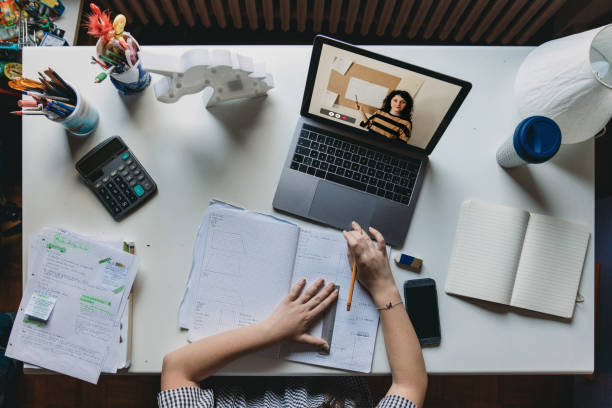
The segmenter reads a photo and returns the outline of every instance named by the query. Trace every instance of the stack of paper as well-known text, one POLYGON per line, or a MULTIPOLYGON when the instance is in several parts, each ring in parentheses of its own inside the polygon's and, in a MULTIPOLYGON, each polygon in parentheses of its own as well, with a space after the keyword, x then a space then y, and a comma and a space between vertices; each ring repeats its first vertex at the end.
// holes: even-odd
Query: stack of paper
MULTIPOLYGON (((370 372, 378 324, 378 313, 370 296, 359 284, 355 285, 351 311, 345 310, 351 280, 352 270, 348 262, 346 241, 339 231, 306 229, 271 216, 244 210, 214 200, 208 208, 199 230, 194 250, 194 260, 179 314, 179 326, 189 329, 189 341, 195 341, 206 336, 258 322, 269 316, 295 283, 303 277, 309 286, 318 278, 324 278, 326 283, 333 282, 340 287, 332 340, 329 354, 322 354, 312 346, 288 343, 266 351, 266 355, 289 360, 362 372, 370 372)), ((312 327, 311 334, 321 338, 322 326, 319 322, 312 327)))
POLYGON ((72 376, 96 384, 101 371, 115 372, 120 363, 121 356, 115 340, 120 336, 120 322, 128 302, 128 298, 137 270, 139 261, 137 257, 101 242, 60 229, 45 229, 40 233, 31 238, 29 247, 27 283, 6 352, 7 356, 24 362, 72 376))

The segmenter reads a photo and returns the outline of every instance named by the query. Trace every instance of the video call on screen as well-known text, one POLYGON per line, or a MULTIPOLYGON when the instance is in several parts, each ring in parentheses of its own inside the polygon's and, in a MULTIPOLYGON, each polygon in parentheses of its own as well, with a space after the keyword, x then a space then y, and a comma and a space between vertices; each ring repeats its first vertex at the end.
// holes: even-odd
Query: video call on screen
MULTIPOLYGON (((328 119, 365 133, 369 130, 359 125, 364 119, 356 107, 357 101, 365 114, 369 118, 383 110, 383 102, 389 93, 399 90, 407 92, 412 99, 413 107, 409 115, 410 119, 406 127, 410 129, 409 137, 406 143, 419 148, 425 149, 461 89, 460 86, 397 66, 332 46, 323 43, 309 108, 310 114, 328 119)), ((406 116, 401 116, 405 121, 397 121, 406 124, 406 116)), ((390 133, 386 133, 385 137, 390 138, 390 133)))

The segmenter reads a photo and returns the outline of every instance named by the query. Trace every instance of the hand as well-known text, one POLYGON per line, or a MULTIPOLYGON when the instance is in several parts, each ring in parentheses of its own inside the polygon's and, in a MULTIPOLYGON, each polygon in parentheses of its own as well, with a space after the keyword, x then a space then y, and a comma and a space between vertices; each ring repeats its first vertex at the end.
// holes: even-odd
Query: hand
POLYGON ((334 289, 334 284, 330 283, 322 289, 324 285, 324 280, 320 278, 303 292, 307 280, 302 279, 293 286, 288 294, 264 322, 267 326, 269 332, 277 342, 278 341, 289 339, 323 348, 327 350, 329 346, 325 340, 307 334, 311 324, 315 319, 319 315, 329 306, 334 302, 338 295, 338 290, 334 289))
POLYGON ((358 102, 356 100, 355 102, 355 108, 359 111, 360 111, 361 113, 362 109, 358 102))
POLYGON ((351 266, 356 260, 357 270, 357 277, 359 281, 370 293, 376 302, 378 298, 382 299, 385 303, 389 301, 388 297, 394 295, 397 290, 391 271, 387 257, 385 241, 381 233, 372 227, 368 228, 370 232, 376 239, 377 244, 376 247, 370 238, 356 222, 352 222, 353 231, 343 231, 343 235, 347 241, 348 247, 348 255, 351 266))

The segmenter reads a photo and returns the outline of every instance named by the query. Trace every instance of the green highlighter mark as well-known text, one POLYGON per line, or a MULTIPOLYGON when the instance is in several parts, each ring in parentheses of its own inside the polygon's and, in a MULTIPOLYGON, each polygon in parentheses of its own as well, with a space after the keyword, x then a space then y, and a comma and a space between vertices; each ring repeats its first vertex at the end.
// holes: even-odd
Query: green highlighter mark
POLYGON ((113 293, 117 294, 121 292, 122 290, 123 292, 124 286, 121 286, 119 287, 114 290, 113 289, 113 293))
POLYGON ((82 293, 80 300, 82 302, 93 304, 96 302, 104 304, 108 306, 111 306, 111 302, 109 301, 100 299, 83 294, 82 293))
POLYGON ((42 322, 34 319, 31 319, 27 317, 24 318, 24 323, 28 323, 33 324, 39 327, 44 327, 45 325, 46 324, 42 322))
POLYGON ((66 251, 66 248, 61 247, 50 243, 48 245, 47 243, 47 248, 50 249, 56 249, 63 253, 67 252, 66 251))
POLYGON ((99 261, 99 264, 106 263, 106 262, 110 262, 111 258, 109 257, 104 259, 103 259, 99 261))

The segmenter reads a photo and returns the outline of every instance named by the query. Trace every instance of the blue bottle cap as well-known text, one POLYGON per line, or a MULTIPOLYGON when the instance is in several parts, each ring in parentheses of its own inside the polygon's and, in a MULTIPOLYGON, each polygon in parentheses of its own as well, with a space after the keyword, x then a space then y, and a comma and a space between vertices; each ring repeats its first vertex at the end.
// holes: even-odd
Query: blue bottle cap
POLYGON ((559 127, 552 119, 542 116, 532 116, 521 121, 515 130, 513 138, 513 143, 516 153, 525 161, 529 163, 542 163, 554 156, 560 147, 561 141, 561 132, 559 127))

